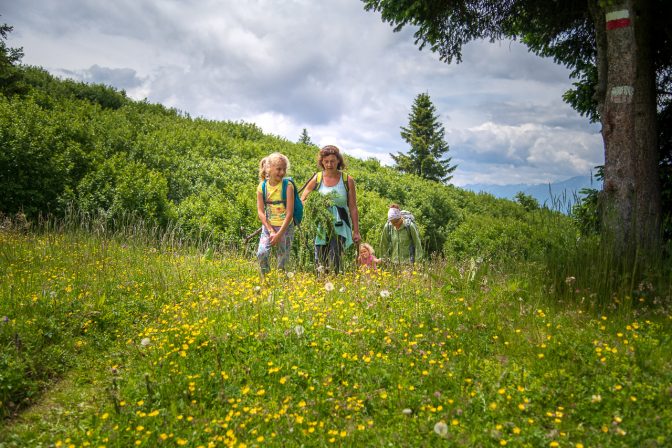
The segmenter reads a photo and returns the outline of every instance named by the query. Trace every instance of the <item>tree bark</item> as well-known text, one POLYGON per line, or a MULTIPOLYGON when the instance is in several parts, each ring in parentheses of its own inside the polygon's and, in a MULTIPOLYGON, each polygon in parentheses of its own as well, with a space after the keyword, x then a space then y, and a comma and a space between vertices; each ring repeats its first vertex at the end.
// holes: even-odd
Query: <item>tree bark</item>
POLYGON ((659 250, 661 242, 660 226, 661 220, 660 186, 657 168, 657 146, 655 72, 652 61, 651 18, 650 0, 620 0, 612 3, 602 11, 603 20, 595 20, 596 27, 605 26, 601 29, 596 29, 599 85, 603 87, 600 115, 605 149, 604 182, 602 197, 603 235, 614 248, 617 255, 647 254, 659 250))

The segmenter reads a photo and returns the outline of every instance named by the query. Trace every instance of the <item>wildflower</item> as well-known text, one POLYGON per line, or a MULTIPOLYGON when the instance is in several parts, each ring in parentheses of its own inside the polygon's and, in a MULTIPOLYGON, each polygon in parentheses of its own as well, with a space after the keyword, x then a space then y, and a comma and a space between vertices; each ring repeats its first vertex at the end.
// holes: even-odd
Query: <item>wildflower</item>
POLYGON ((344 293, 346 290, 346 289, 344 286, 340 288, 339 291, 340 293, 344 293))
POLYGON ((258 286, 258 285, 254 287, 254 292, 258 294, 259 293, 261 292, 261 286, 258 286))
POLYGON ((295 273, 293 272, 287 272, 287 275, 286 273, 287 278, 292 279, 294 277, 295 273))
POLYGON ((389 297, 390 296, 390 292, 387 290, 381 290, 380 293, 381 298, 385 299, 389 297))
POLYGON ((443 437, 447 436, 448 432, 448 425, 443 421, 438 421, 434 426, 434 432, 438 434, 439 436, 443 437))
POLYGON ((591 398, 591 403, 597 403, 601 402, 602 398, 601 395, 597 394, 593 394, 591 398))
POLYGON ((305 332, 304 327, 300 325, 296 325, 294 328, 294 331, 298 337, 301 337, 304 333, 305 332))
POLYGON ((151 342, 149 338, 144 338, 140 341, 140 345, 144 347, 148 346, 150 343, 151 342))
POLYGON ((334 283, 328 282, 325 285, 325 290, 328 292, 330 292, 334 290, 335 288, 333 284, 334 283))
POLYGON ((3 324, 5 324, 9 322, 9 320, 8 316, 3 316, 0 320, 3 324))
POLYGON ((406 408, 402 410, 402 413, 405 415, 411 415, 413 413, 412 409, 408 408, 406 408))
POLYGON ((574 276, 569 276, 565 279, 565 283, 568 285, 571 285, 575 283, 576 279, 574 276))

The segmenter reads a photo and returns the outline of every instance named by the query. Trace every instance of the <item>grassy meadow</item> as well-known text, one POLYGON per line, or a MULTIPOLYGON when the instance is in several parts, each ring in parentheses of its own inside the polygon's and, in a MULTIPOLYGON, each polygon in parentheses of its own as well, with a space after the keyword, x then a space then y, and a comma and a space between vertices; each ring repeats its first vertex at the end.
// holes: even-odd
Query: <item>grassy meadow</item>
MULTIPOLYGON (((276 273, 261 284, 254 259, 227 252, 126 235, 76 231, 28 232, 14 226, 1 229, 0 237, 0 447, 147 447, 364 446, 660 447, 672 445, 672 313, 655 293, 641 293, 630 307, 595 305, 588 291, 573 287, 574 277, 565 280, 572 293, 560 302, 531 269, 514 276, 484 262, 471 261, 456 265, 439 259, 408 272, 351 272, 338 277, 320 277, 304 272, 276 273)), ((630 299, 613 296, 614 304, 630 299)))

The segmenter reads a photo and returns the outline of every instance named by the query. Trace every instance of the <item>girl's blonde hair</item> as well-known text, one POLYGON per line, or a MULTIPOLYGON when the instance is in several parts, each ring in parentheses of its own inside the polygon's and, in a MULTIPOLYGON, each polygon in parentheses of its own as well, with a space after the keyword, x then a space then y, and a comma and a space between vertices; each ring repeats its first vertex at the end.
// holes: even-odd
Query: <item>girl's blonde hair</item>
POLYGON ((375 256, 375 252, 372 246, 368 243, 360 243, 360 251, 362 247, 363 248, 366 248, 369 252, 371 256, 375 256))
POLYGON ((287 173, 290 169, 290 162, 288 158, 283 154, 278 152, 274 152, 261 160, 259 166, 259 179, 262 181, 268 178, 268 173, 270 168, 275 165, 279 163, 284 163, 286 168, 287 173))

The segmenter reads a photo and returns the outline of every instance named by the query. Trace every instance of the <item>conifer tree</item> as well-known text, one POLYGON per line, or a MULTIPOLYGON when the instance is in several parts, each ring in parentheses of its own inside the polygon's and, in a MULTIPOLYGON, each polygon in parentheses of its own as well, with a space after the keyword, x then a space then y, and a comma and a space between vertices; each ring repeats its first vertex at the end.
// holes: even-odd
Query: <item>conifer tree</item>
POLYGON ((297 143, 311 146, 314 145, 309 136, 306 128, 303 128, 303 130, 301 134, 297 143))
POLYGON ((5 41, 13 28, 6 24, 0 24, 0 92, 7 94, 11 94, 16 89, 16 85, 20 79, 20 75, 16 68, 23 56, 22 48, 11 48, 6 45, 5 41))
POLYGON ((408 127, 402 127, 401 136, 411 146, 407 154, 399 153, 397 155, 391 154, 396 163, 396 168, 401 172, 414 174, 430 180, 448 182, 452 177, 452 172, 456 169, 456 165, 450 166, 451 157, 445 157, 449 150, 449 145, 444 141, 445 129, 438 119, 435 108, 428 93, 421 93, 416 97, 410 114, 408 127))

